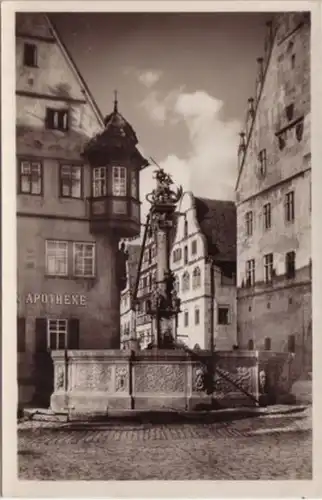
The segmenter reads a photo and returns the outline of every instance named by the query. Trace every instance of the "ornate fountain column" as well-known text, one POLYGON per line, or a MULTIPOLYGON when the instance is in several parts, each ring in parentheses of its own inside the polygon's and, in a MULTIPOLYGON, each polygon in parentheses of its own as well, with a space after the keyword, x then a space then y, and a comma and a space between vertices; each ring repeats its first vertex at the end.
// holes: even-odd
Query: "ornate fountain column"
POLYGON ((151 224, 156 242, 157 252, 157 269, 155 289, 153 290, 151 302, 148 307, 147 313, 151 316, 152 320, 155 347, 160 348, 171 348, 176 337, 176 320, 177 316, 180 311, 180 300, 177 295, 174 285, 175 281, 174 276, 170 268, 170 232, 174 225, 174 221, 176 205, 182 194, 182 187, 175 190, 171 189, 173 182, 170 175, 166 174, 163 169, 158 169, 155 176, 157 184, 156 188, 146 197, 151 206, 151 224))

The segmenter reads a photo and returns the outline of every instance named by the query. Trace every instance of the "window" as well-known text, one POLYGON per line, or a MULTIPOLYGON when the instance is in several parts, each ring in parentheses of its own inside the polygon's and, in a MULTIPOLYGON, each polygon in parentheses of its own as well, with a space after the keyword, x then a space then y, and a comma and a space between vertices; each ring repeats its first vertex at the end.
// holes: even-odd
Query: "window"
POLYGON ((185 246, 184 249, 184 264, 186 265, 188 262, 188 246, 185 246))
POLYGON ((197 240, 193 240, 195 241, 192 241, 191 247, 191 251, 192 255, 195 255, 197 252, 197 240))
POLYGON ((93 176, 92 181, 93 197, 97 197, 106 196, 107 192, 107 174, 106 167, 97 167, 93 168, 93 176))
POLYGON ((132 171, 131 174, 131 196, 134 198, 138 198, 138 190, 137 175, 135 171, 132 171))
POLYGON ((59 109, 47 108, 46 111, 46 126, 48 129, 64 131, 68 130, 68 110, 64 109, 59 109))
POLYGON ((294 69, 295 67, 295 61, 296 57, 295 54, 292 54, 291 59, 291 68, 294 69))
POLYGON ((60 181, 61 197, 74 198, 81 198, 82 182, 82 169, 80 166, 66 165, 61 165, 60 170, 60 181))
POLYGON ((273 255, 271 252, 270 254, 264 255, 264 278, 266 283, 271 281, 273 276, 273 255))
POLYGON ((112 192, 114 196, 126 196, 126 168, 124 167, 117 166, 113 166, 113 177, 112 188, 112 192))
POLYGON ((184 313, 184 326, 187 327, 188 327, 189 323, 189 314, 187 310, 185 310, 184 313))
POLYGON ((255 260, 253 259, 246 261, 246 285, 249 286, 254 286, 255 282, 255 260))
POLYGON ((248 342, 248 350, 253 350, 254 348, 254 342, 251 338, 248 342))
POLYGON ((184 238, 187 238, 188 236, 188 222, 185 218, 184 225, 184 238))
POLYGON ((265 339, 264 346, 264 350, 268 351, 271 350, 271 338, 267 337, 265 339))
POLYGON ((293 222, 294 220, 294 211, 295 213, 294 206, 294 191, 290 191, 292 192, 287 193, 285 197, 285 220, 288 222, 293 222))
POLYGON ((46 274, 53 276, 66 276, 68 271, 68 243, 64 241, 50 240, 46 240, 46 274))
POLYGON ((266 174, 267 164, 267 160, 266 149, 264 149, 260 151, 258 156, 259 162, 259 171, 261 176, 265 176, 266 174))
POLYGON ((288 121, 292 120, 293 119, 294 111, 294 105, 293 103, 285 107, 285 113, 288 121))
POLYGON ((74 265, 74 275, 78 277, 82 277, 86 278, 95 276, 95 243, 74 243, 73 249, 74 265))
POLYGON ((24 161, 20 161, 19 168, 19 192, 22 194, 41 195, 42 191, 42 166, 40 162, 34 161, 24 161))
POLYGON ((174 288, 177 294, 178 292, 179 294, 179 280, 178 276, 175 276, 174 287, 174 288))
POLYGON ((21 353, 26 351, 26 321, 24 317, 18 317, 17 320, 17 347, 18 353, 21 353))
POLYGON ((225 325, 229 324, 229 308, 226 306, 218 306, 218 324, 221 325, 225 325))
POLYGON ((182 291, 184 292, 189 290, 190 286, 190 276, 188 272, 185 272, 182 277, 182 291))
POLYGON ((271 205, 272 204, 268 203, 264 205, 263 209, 264 225, 264 229, 267 230, 271 228, 271 205))
POLYGON ((285 261, 285 269, 286 277, 289 279, 291 279, 295 277, 295 251, 291 251, 287 253, 286 252, 285 261))
POLYGON ((47 326, 47 344, 48 348, 54 350, 65 349, 68 347, 67 342, 68 327, 68 323, 66 319, 48 319, 47 326))
POLYGON ((254 212, 250 211, 246 213, 245 218, 246 228, 246 232, 247 236, 251 236, 253 233, 253 213, 254 212))
POLYGON ((151 264, 152 262, 152 250, 150 247, 148 250, 148 263, 151 264))
POLYGON ((180 248, 173 251, 173 262, 177 262, 181 260, 182 254, 181 255, 181 250, 180 248))
POLYGON ((289 335, 288 338, 288 352, 293 353, 295 352, 296 343, 295 340, 295 335, 289 335))
POLYGON ((23 62, 24 66, 33 67, 37 67, 37 46, 33 44, 27 43, 24 44, 23 62))
POLYGON ((197 306, 195 309, 195 325, 199 325, 200 321, 200 310, 197 306))
POLYGON ((193 272, 192 281, 192 287, 193 289, 198 288, 201 284, 201 272, 199 267, 196 267, 193 272))

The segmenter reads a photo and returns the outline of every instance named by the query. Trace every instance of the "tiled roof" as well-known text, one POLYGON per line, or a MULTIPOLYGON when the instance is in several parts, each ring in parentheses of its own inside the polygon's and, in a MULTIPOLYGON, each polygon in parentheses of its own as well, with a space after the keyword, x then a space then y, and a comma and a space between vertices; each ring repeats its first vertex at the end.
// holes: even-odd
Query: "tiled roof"
POLYGON ((215 200, 203 198, 195 198, 196 216, 202 232, 206 237, 208 248, 208 255, 214 257, 215 261, 220 262, 232 262, 236 261, 236 239, 237 235, 236 220, 236 208, 234 202, 230 201, 215 200))

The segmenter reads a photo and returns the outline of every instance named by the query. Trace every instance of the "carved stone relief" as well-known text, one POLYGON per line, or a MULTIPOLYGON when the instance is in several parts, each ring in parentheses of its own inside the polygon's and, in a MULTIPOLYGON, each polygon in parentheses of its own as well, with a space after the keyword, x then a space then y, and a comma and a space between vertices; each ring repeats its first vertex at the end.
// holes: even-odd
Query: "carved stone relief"
POLYGON ((74 389, 94 389, 110 391, 111 389, 111 381, 112 367, 108 365, 104 364, 91 363, 85 364, 76 364, 75 367, 74 376, 73 385, 72 383, 74 389))
POLYGON ((115 392, 128 392, 129 388, 129 372, 127 367, 123 366, 117 366, 115 372, 115 392))
POLYGON ((145 365, 139 365, 135 366, 135 392, 149 392, 164 393, 183 392, 185 379, 184 374, 184 368, 174 364, 154 365, 145 365))

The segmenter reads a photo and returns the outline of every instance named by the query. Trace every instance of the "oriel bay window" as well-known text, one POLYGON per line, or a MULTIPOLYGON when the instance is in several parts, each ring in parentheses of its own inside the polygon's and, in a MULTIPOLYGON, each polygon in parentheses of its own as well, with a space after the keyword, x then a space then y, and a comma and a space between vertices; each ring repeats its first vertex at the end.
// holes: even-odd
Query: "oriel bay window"
POLYGON ((106 167, 95 167, 94 169, 93 167, 92 178, 92 191, 93 197, 97 197, 106 196, 107 194, 107 171, 106 167))
POLYGON ((19 162, 19 171, 18 175, 19 181, 19 193, 23 194, 38 195, 42 195, 42 165, 40 161, 33 161, 23 160, 19 162))
POLYGON ((81 198, 82 194, 82 175, 83 171, 81 166, 67 165, 61 165, 60 170, 60 183, 61 197, 72 198, 81 198))
POLYGON ((117 166, 113 166, 112 171, 112 194, 115 196, 126 196, 127 192, 126 191, 126 169, 125 167, 117 166))

